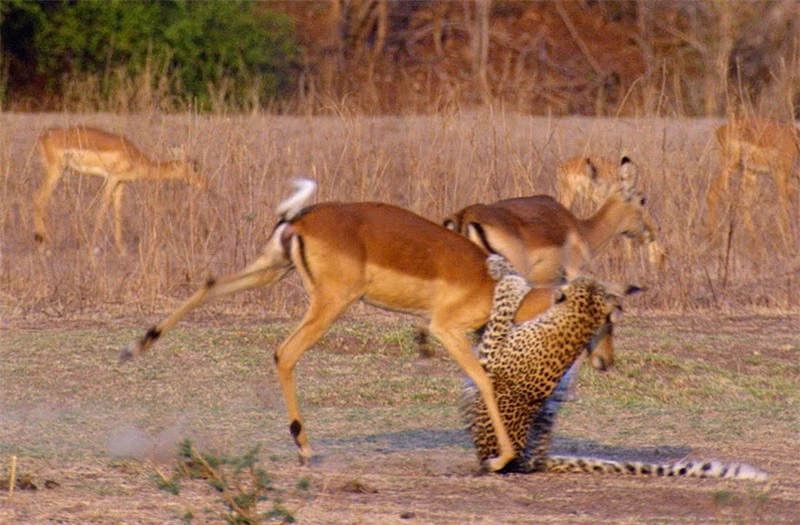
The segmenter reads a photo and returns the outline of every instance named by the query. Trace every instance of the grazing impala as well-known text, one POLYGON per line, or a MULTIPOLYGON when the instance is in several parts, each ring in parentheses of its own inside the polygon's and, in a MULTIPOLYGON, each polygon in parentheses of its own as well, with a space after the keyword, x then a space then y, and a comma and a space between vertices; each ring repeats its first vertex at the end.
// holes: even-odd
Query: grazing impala
MULTIPOLYGON (((473 352, 466 332, 480 328, 488 322, 495 282, 489 275, 484 251, 463 237, 413 213, 391 205, 379 203, 324 203, 302 208, 316 187, 314 181, 298 181, 296 193, 278 206, 280 218, 260 256, 241 272, 212 279, 163 321, 153 327, 138 341, 123 351, 121 358, 126 360, 144 352, 191 310, 211 299, 275 282, 293 269, 297 271, 310 299, 310 306, 302 321, 275 353, 279 379, 287 406, 291 433, 300 451, 301 462, 311 457, 311 451, 296 399, 294 368, 300 356, 317 341, 349 306, 359 300, 390 310, 419 314, 429 319, 429 329, 477 386, 489 409, 501 452, 499 456, 488 461, 485 467, 493 471, 500 469, 514 456, 514 451, 498 412, 491 382, 473 352)), ((550 306, 552 289, 538 288, 528 295, 516 318, 521 320, 533 318, 550 306)))
POLYGON ((715 135, 720 150, 722 169, 710 184, 706 198, 708 213, 708 226, 713 235, 719 226, 717 215, 720 200, 729 189, 732 175, 740 171, 741 176, 738 194, 739 205, 734 213, 740 214, 752 238, 757 238, 752 214, 754 209, 762 213, 766 206, 756 205, 757 196, 764 182, 762 177, 769 175, 774 179, 778 196, 781 221, 780 225, 784 233, 788 232, 792 221, 790 212, 793 199, 797 193, 797 166, 800 159, 800 132, 792 123, 782 123, 765 119, 735 119, 717 129, 715 135))
POLYGON ((118 252, 124 255, 125 249, 122 237, 121 205, 125 184, 135 180, 180 180, 203 189, 207 187, 206 178, 198 173, 194 163, 184 158, 162 162, 153 161, 124 137, 89 127, 52 128, 38 136, 38 145, 45 171, 43 183, 33 196, 35 236, 36 241, 41 243, 49 240, 45 223, 45 209, 62 175, 68 169, 79 174, 100 176, 105 178, 102 201, 96 215, 91 245, 94 246, 104 218, 112 202, 114 206, 114 236, 118 252))
MULTIPOLYGON (((605 202, 594 215, 586 219, 579 219, 551 197, 543 195, 502 200, 492 204, 477 204, 466 207, 444 220, 445 227, 460 233, 482 248, 486 254, 495 253, 503 256, 529 281, 539 284, 554 284, 565 278, 570 279, 580 273, 586 262, 615 236, 620 235, 635 239, 644 244, 657 243, 645 205, 645 200, 632 185, 632 178, 620 177, 622 183, 611 187, 605 202)), ((613 363, 612 327, 608 323, 600 332, 597 347, 591 351, 591 362, 595 368, 604 369, 613 363)), ((627 159, 623 159, 620 170, 626 170, 627 159)))

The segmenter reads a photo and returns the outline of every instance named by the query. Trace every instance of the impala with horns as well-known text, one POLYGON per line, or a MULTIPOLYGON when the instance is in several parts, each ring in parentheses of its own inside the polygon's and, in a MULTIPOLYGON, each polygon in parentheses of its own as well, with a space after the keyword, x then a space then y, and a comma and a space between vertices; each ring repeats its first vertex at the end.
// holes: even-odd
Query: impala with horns
POLYGON ((706 197, 708 216, 708 226, 713 238, 718 228, 718 209, 722 198, 730 189, 732 175, 741 173, 738 194, 735 199, 739 204, 733 212, 740 215, 752 239, 757 238, 752 214, 755 209, 760 215, 766 208, 757 203, 760 190, 765 184, 764 178, 772 175, 777 193, 781 227, 784 234, 789 233, 792 223, 791 212, 792 204, 797 194, 798 176, 798 165, 800 161, 800 130, 793 124, 758 118, 746 119, 734 119, 715 130, 715 137, 720 151, 722 168, 718 175, 711 180, 706 197))
MULTIPOLYGON (((588 219, 580 219, 551 197, 543 195, 502 200, 495 203, 470 205, 444 220, 445 227, 462 234, 482 249, 486 254, 495 253, 503 256, 529 281, 539 284, 556 284, 565 278, 571 279, 580 273, 588 260, 616 236, 621 235, 634 239, 644 244, 657 243, 650 218, 645 206, 646 200, 631 184, 631 179, 620 178, 625 183, 614 185, 602 206, 588 219)), ((589 349, 592 366, 602 370, 613 364, 614 358, 612 333, 613 329, 610 319, 595 339, 595 347, 589 349)), ((627 162, 624 158, 620 169, 625 169, 627 162)))
MULTIPOLYGON (((312 456, 307 434, 302 422, 296 397, 294 368, 298 360, 352 304, 360 300, 382 308, 421 315, 429 320, 428 328, 475 384, 486 402, 500 447, 500 454, 483 465, 492 472, 501 469, 515 454, 497 408, 491 381, 475 356, 467 332, 479 329, 488 322, 495 283, 489 274, 484 252, 462 236, 404 209, 383 203, 349 203, 329 202, 303 207, 317 186, 313 181, 301 180, 296 183, 297 191, 278 207, 279 219, 260 256, 242 271, 210 280, 182 305, 120 354, 124 361, 144 352, 190 311, 211 299, 271 283, 296 270, 310 299, 309 309, 298 326, 279 347, 274 356, 290 422, 290 431, 299 449, 301 462, 312 456)), ((547 287, 534 289, 526 298, 517 315, 518 320, 532 319, 551 305, 553 290, 547 287)))
POLYGON ((44 180, 33 196, 35 239, 39 244, 49 240, 45 219, 46 208, 60 179, 66 170, 85 175, 101 176, 105 179, 101 204, 96 214, 94 230, 90 249, 94 247, 101 227, 109 208, 113 202, 114 236, 118 253, 125 254, 122 231, 122 215, 121 206, 125 183, 137 180, 179 180, 202 189, 207 189, 207 179, 200 174, 195 162, 187 159, 181 148, 178 153, 179 158, 161 162, 150 159, 125 137, 90 127, 50 128, 38 137, 37 142, 44 168, 44 180))

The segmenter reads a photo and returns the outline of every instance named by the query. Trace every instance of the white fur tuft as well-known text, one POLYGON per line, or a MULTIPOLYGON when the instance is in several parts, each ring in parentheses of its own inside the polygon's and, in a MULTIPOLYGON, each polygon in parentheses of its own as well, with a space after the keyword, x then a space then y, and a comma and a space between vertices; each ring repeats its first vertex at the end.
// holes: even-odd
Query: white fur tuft
POLYGON ((281 202, 278 206, 276 210, 279 216, 284 219, 289 220, 293 219, 302 209, 307 201, 315 191, 317 186, 315 181, 308 179, 297 179, 293 181, 295 193, 281 202))
POLYGON ((769 476, 766 472, 760 470, 747 464, 738 464, 737 467, 738 467, 735 479, 739 479, 759 481, 764 481, 768 480, 769 476))

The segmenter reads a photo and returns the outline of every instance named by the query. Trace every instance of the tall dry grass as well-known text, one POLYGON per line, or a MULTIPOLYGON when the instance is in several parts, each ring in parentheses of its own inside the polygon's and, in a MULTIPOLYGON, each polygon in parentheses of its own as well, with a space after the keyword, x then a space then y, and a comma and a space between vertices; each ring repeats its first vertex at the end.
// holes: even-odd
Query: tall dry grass
MULTIPOLYGON (((337 116, 293 117, 253 114, 247 116, 67 114, 2 114, 0 132, 0 301, 3 317, 46 315, 58 318, 79 315, 154 315, 174 307, 210 276, 238 270, 256 257, 274 225, 276 204, 290 192, 290 179, 310 176, 319 182, 317 200, 379 200, 404 206, 436 221, 466 204, 553 191, 555 166, 564 158, 585 152, 612 156, 627 154, 646 170, 641 184, 669 257, 661 272, 648 266, 643 251, 630 260, 621 257, 621 246, 612 246, 595 260, 590 271, 607 279, 645 284, 650 291, 629 302, 641 309, 674 309, 763 307, 790 309, 798 306, 798 227, 785 239, 777 234, 773 187, 764 187, 762 237, 753 243, 734 229, 731 245, 709 243, 704 233, 705 189, 719 163, 711 132, 721 121, 648 118, 635 119, 549 118, 525 116, 496 109, 402 117, 361 117, 338 107, 337 116), (165 158, 171 144, 185 144, 211 180, 207 194, 179 183, 131 183, 124 200, 125 237, 129 254, 122 258, 114 250, 109 216, 94 269, 88 262, 87 249, 102 180, 95 177, 65 175, 47 211, 54 244, 39 252, 33 240, 31 196, 40 182, 42 168, 33 141, 45 128, 82 123, 126 135, 154 158, 165 158)), ((244 293, 205 307, 204 313, 229 311, 298 316, 307 302, 296 277, 271 288, 244 293)))

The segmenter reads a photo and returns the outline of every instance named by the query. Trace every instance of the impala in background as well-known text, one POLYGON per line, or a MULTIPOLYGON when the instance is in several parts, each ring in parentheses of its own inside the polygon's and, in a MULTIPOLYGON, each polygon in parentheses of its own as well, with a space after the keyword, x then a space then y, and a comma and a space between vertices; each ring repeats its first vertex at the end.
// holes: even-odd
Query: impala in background
POLYGON ((207 179, 200 174, 195 162, 188 160, 181 150, 177 159, 160 162, 151 159, 140 151, 135 145, 122 136, 90 127, 51 128, 38 136, 37 143, 44 168, 44 180, 33 196, 35 239, 39 243, 50 241, 45 220, 46 208, 61 177, 68 170, 81 175, 101 176, 105 179, 101 204, 97 211, 90 249, 91 254, 108 210, 113 201, 114 236, 117 249, 120 254, 126 253, 122 232, 122 217, 121 204, 126 183, 138 180, 179 180, 205 190, 207 186, 207 179))

